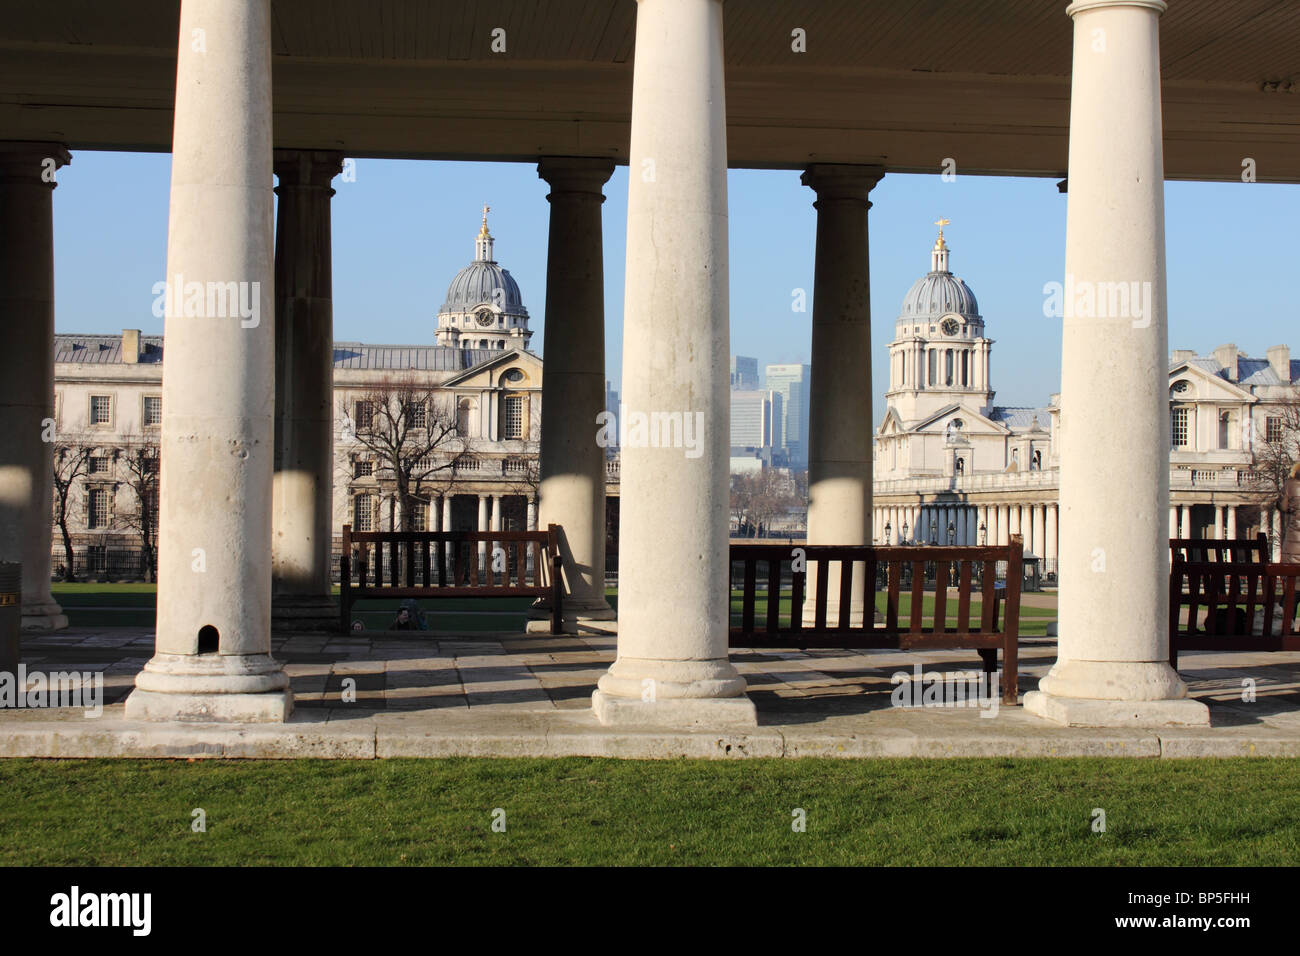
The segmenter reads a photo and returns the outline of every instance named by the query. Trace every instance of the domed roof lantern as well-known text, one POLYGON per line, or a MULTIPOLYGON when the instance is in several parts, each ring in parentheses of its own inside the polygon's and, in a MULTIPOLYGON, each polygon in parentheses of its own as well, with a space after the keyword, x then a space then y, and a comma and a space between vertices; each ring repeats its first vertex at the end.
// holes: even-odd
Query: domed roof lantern
POLYGON ((494 262, 493 255, 493 238, 489 232, 487 222, 487 215, 491 207, 485 204, 483 208, 483 214, 481 229, 475 240, 475 261, 494 262))

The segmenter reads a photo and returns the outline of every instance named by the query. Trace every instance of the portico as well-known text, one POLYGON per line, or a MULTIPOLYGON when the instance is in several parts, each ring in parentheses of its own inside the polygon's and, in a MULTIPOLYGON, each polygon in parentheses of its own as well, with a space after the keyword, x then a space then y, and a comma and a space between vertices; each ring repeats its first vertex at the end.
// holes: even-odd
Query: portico
MULTIPOLYGON (((1207 717, 1166 662, 1165 540, 1171 521, 1165 384, 1149 375, 1167 356, 1162 188, 1165 178, 1237 179, 1241 160, 1221 116, 1249 130, 1261 179, 1300 182, 1300 152, 1287 104, 1259 90, 1258 75, 1291 63, 1272 9, 1237 48, 1238 16, 1204 0, 1186 0, 1169 14, 1161 72, 1161 0, 1097 0, 1049 10, 1027 0, 1005 0, 1001 13, 1025 26, 1013 37, 959 9, 908 11, 883 29, 885 3, 868 3, 840 24, 818 3, 646 0, 614 6, 606 26, 578 37, 509 9, 502 29, 529 52, 495 60, 484 36, 449 25, 453 58, 413 36, 392 41, 354 16, 324 17, 322 38, 305 35, 305 0, 278 0, 285 37, 271 35, 270 1, 183 0, 179 21, 153 22, 118 6, 151 53, 115 48, 101 54, 20 34, 0 40, 15 51, 11 75, 58 80, 55 101, 27 110, 27 88, 0 87, 22 142, 174 152, 167 274, 250 286, 262 320, 168 314, 157 651, 127 708, 132 718, 283 721, 293 704, 269 643, 274 595, 321 598, 320 502, 330 500, 321 426, 319 350, 329 324, 328 189, 340 155, 533 161, 552 190, 548 283, 569 284, 573 298, 547 304, 547 341, 568 350, 568 364, 549 358, 537 520, 566 526, 566 579, 586 617, 608 617, 602 587, 604 461, 595 445, 603 355, 579 348, 603 328, 600 197, 613 163, 629 164, 623 399, 630 411, 702 415, 703 454, 633 444, 623 447, 618 658, 600 679, 592 707, 603 723, 752 727, 756 713, 727 651, 727 167, 772 166, 802 171, 818 207, 812 379, 810 541, 865 545, 889 533, 965 544, 1023 534, 1028 549, 1059 549, 1062 571, 1060 660, 1025 707, 1054 721, 1076 724, 1199 724, 1207 717), (984 500, 873 500, 869 357, 867 194, 887 171, 939 172, 950 155, 962 172, 1069 177, 1066 271, 1078 282, 1139 281, 1153 290, 1155 309, 1145 322, 1067 314, 1058 534, 1055 505, 984 500), (942 70, 919 40, 942 26, 960 40, 942 70), (282 169, 280 189, 285 256, 272 255, 272 169, 282 169), (332 39, 361 30, 359 57, 333 54, 332 39), (1193 55, 1218 16, 1220 57, 1193 55), (806 18, 811 53, 791 49, 792 19, 806 18), (305 365, 285 365, 284 338, 305 343, 305 365), (326 104, 313 92, 327 76, 341 96, 326 104), (1106 467, 1115 452, 1138 463, 1124 475, 1106 467), (1102 614, 1125 607, 1124 627, 1102 614)), ((48 402, 49 383, 20 377, 11 406, 25 409, 0 486, 15 518, 0 523, 3 558, 27 535, 40 542, 41 450, 28 432, 48 402)), ((7 341, 29 366, 42 362, 53 315, 31 275, 5 278, 7 341)), ((28 205, 5 205, 5 243, 49 212, 48 186, 28 205)), ((500 527, 501 500, 478 497, 477 525, 500 527)), ((32 579, 33 616, 58 617, 32 579)), ((971 385, 983 389, 984 345, 975 343, 971 385)), ((48 554, 22 557, 48 583, 48 554)), ((42 232, 37 266, 53 261, 42 232)))

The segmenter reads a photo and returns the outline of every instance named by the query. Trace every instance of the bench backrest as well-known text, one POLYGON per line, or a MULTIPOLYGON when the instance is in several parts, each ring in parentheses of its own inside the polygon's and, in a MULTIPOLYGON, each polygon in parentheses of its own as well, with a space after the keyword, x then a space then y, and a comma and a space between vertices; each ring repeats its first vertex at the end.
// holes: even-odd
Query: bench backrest
POLYGON ((491 591, 495 595, 544 596, 552 592, 554 558, 559 555, 558 525, 535 531, 482 531, 418 532, 384 531, 354 532, 349 524, 343 526, 340 572, 341 586, 358 596, 381 596, 386 589, 421 590, 446 594, 491 591), (485 553, 485 567, 480 568, 480 546, 485 553))
POLYGON ((1204 563, 1209 562, 1262 564, 1268 562, 1269 552, 1267 535, 1261 532, 1254 537, 1222 540, 1208 539, 1170 538, 1171 556, 1189 563, 1204 563))
POLYGON ((1210 561, 1189 562, 1175 556, 1170 575, 1170 638, 1210 635, 1224 637, 1274 636, 1288 637, 1296 634, 1297 582, 1300 578, 1300 565, 1210 561), (1262 621, 1257 627, 1256 618, 1262 610, 1262 621))
POLYGON ((771 638, 816 634, 920 635, 947 632, 977 635, 1009 634, 1018 628, 1020 592, 1023 570, 1023 542, 1015 535, 1006 546, 842 546, 737 544, 730 547, 731 570, 741 572, 741 622, 731 633, 738 638, 762 635, 771 638), (866 580, 867 612, 856 626, 851 619, 851 601, 855 580, 866 580), (838 572, 838 615, 830 619, 829 592, 833 569, 838 572), (910 606, 905 617, 899 613, 905 568, 910 571, 910 606), (884 621, 874 621, 874 600, 882 576, 885 596, 884 621), (791 598, 783 603, 779 591, 786 576, 791 580, 791 598), (1006 562, 1005 587, 996 582, 996 567, 1006 562), (972 595, 982 597, 978 617, 971 616, 972 595), (927 565, 932 566, 934 590, 927 593, 927 565), (807 604, 812 604, 813 625, 804 625, 807 604), (956 587, 955 609, 951 607, 947 589, 956 587), (934 604, 928 613, 923 601, 930 592, 934 604), (815 582, 811 595, 807 590, 810 571, 815 582), (760 597, 758 581, 766 582, 766 592, 760 597), (765 565, 762 579, 759 575, 759 565, 765 565))

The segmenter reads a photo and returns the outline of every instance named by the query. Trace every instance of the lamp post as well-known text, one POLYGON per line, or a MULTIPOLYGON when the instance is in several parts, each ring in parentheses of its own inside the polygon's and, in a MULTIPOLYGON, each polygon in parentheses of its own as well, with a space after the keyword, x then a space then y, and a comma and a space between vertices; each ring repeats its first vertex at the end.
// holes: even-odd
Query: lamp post
POLYGON ((980 546, 987 546, 987 528, 985 523, 981 522, 978 529, 979 539, 980 546))
POLYGON ((888 520, 884 528, 884 545, 889 546, 892 542, 892 525, 888 520))
POLYGON ((909 525, 905 519, 901 529, 901 537, 900 544, 908 544, 909 525))
POLYGON ((932 518, 930 524, 930 541, 931 545, 938 545, 937 530, 937 521, 932 518))

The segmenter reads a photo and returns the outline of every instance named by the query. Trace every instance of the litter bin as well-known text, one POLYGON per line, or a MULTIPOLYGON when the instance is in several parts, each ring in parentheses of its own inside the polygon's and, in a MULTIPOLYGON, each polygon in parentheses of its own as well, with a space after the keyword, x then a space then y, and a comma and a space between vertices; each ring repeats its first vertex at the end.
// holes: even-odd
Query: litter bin
POLYGON ((21 564, 17 563, 0 562, 0 673, 8 672, 16 675, 19 659, 19 642, 21 623, 21 564))

